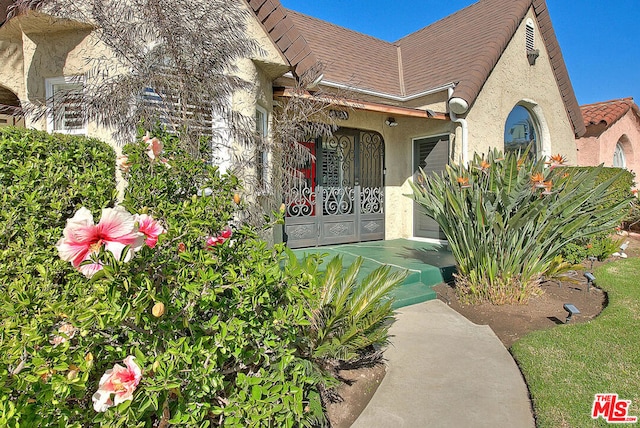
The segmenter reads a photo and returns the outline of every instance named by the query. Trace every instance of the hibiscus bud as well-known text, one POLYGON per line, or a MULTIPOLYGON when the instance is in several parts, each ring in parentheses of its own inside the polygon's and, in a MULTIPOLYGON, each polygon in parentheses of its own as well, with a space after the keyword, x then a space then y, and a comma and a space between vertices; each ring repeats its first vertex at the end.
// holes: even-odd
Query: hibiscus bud
POLYGON ((152 371, 156 372, 159 368, 160 367, 160 363, 157 361, 155 361, 152 366, 152 371))
POLYGON ((162 316, 165 312, 165 307, 163 303, 162 302, 158 302, 153 306, 152 310, 152 314, 156 317, 158 318, 162 316))
POLYGON ((235 193, 233 197, 233 200, 236 205, 239 205, 241 201, 241 198, 239 194, 237 193, 235 193))
POLYGON ((71 381, 72 380, 73 380, 77 377, 79 373, 79 369, 75 366, 71 365, 73 366, 70 366, 70 370, 67 374, 67 379, 71 381), (74 367, 76 368, 73 368, 74 367))
POLYGON ((280 207, 280 212, 283 213, 285 212, 286 207, 284 203, 282 203, 280 207))
POLYGON ((93 356, 91 352, 90 352, 85 355, 85 360, 88 364, 89 367, 92 366, 93 362, 93 356))
POLYGON ((182 242, 181 241, 178 245, 178 252, 181 253, 185 252, 186 250, 186 245, 182 242))

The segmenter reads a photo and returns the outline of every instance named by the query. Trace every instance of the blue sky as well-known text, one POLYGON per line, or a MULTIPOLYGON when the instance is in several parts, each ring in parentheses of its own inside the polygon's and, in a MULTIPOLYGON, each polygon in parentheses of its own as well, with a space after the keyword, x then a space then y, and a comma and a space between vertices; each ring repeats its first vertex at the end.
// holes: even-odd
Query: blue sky
MULTIPOLYGON (((632 96, 636 103, 640 103, 640 0, 546 0, 552 20, 579 104, 585 104, 632 96)), ((285 7, 388 41, 394 41, 475 2, 475 0, 312 0, 280 0, 285 7)))

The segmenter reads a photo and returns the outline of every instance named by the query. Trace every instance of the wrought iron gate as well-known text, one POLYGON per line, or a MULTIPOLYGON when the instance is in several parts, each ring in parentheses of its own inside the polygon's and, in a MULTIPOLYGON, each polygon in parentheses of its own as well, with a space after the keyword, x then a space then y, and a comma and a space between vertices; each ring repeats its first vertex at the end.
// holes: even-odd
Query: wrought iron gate
POLYGON ((288 247, 295 248, 384 239, 384 142, 382 136, 376 132, 345 129, 340 129, 332 137, 319 140, 310 148, 316 157, 315 161, 298 171, 299 178, 285 191, 286 216, 285 231, 288 247))

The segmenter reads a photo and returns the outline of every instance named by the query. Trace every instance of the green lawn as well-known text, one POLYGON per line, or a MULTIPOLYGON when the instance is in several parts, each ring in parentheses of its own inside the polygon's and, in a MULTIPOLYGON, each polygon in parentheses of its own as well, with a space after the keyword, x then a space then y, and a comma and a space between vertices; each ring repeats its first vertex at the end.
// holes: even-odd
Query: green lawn
POLYGON ((640 417, 640 259, 635 258, 618 261, 601 266, 594 273, 597 279, 596 283, 608 293, 609 303, 601 315, 588 323, 560 326, 550 330, 534 332, 514 344, 512 352, 522 371, 530 390, 539 428, 609 426, 602 418, 594 420, 590 417, 595 393, 618 393, 619 399, 632 400, 629 415, 640 417))

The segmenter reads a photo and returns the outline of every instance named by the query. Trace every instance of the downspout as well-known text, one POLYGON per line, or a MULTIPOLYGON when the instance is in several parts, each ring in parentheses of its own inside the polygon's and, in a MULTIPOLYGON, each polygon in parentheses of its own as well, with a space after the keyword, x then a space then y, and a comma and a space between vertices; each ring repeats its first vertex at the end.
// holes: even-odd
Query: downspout
POLYGON ((465 166, 468 165, 469 160, 468 155, 468 124, 466 119, 457 117, 457 114, 463 114, 467 112, 469 105, 463 98, 452 98, 454 88, 448 88, 448 98, 449 114, 452 122, 460 124, 462 135, 461 147, 462 155, 462 161, 465 166))

